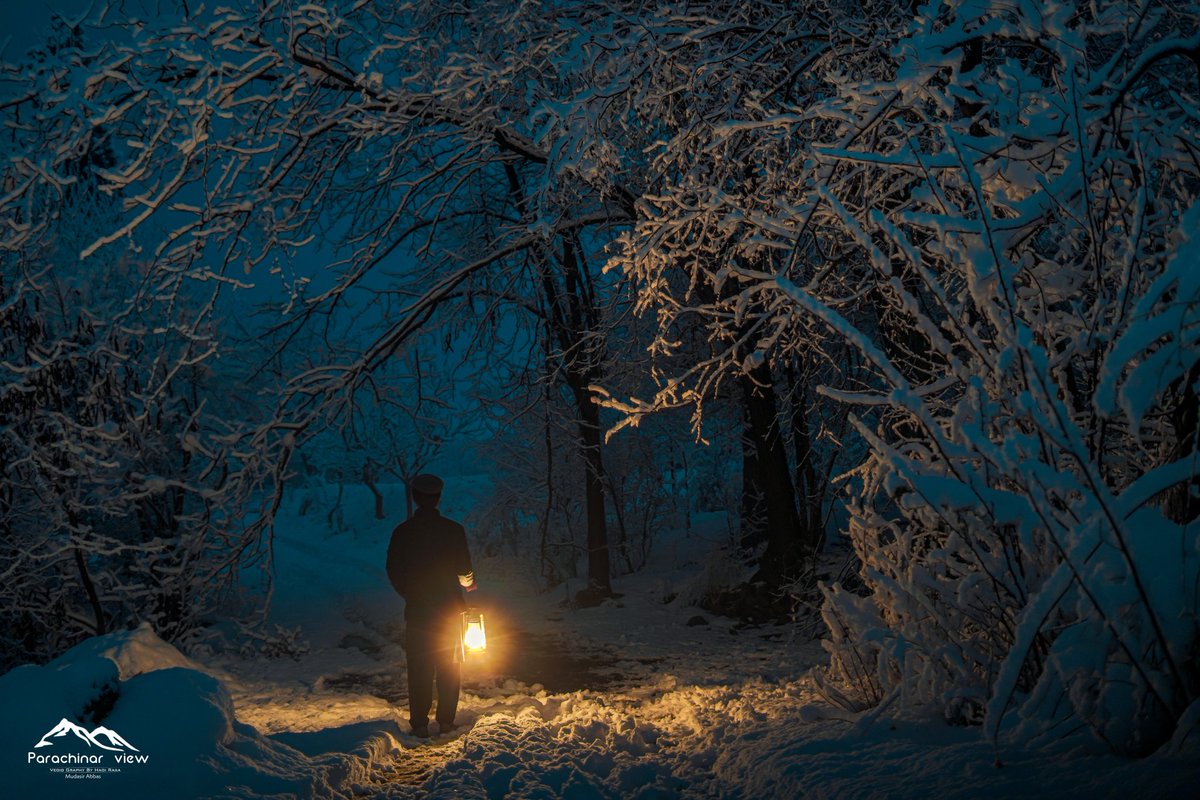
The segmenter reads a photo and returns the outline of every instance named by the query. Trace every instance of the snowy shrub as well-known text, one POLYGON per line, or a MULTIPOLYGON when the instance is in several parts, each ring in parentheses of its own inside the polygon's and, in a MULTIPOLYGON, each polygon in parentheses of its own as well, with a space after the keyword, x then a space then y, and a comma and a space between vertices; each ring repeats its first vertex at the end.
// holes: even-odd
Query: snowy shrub
POLYGON ((63 64, 87 65, 93 57, 77 29, 61 26, 56 36, 25 63, 0 67, 3 92, 18 92, 28 106, 8 119, 12 157, 4 165, 0 214, 0 522, 0 605, 0 663, 52 656, 86 636, 150 621, 163 636, 179 642, 204 624, 244 563, 262 554, 263 535, 287 459, 288 433, 255 429, 236 391, 212 370, 222 346, 215 314, 222 283, 192 249, 159 248, 163 261, 153 264, 137 236, 106 237, 119 225, 116 209, 126 200, 121 190, 101 186, 127 150, 120 133, 95 122, 87 90, 69 87, 63 64), (80 254, 98 246, 98 239, 114 245, 85 260, 80 254))
POLYGON ((871 365, 877 390, 835 395, 873 412, 855 423, 872 453, 847 479, 853 493, 849 530, 870 598, 826 589, 831 664, 824 680, 861 706, 887 699, 941 707, 949 719, 984 722, 995 736, 1014 705, 1033 731, 1074 715, 1119 753, 1145 754, 1163 743, 1200 691, 1200 621, 1196 436, 1198 262, 1195 147, 1196 66, 1179 56, 1197 51, 1196 23, 1160 10, 1143 19, 1130 4, 999 9, 974 3, 931 3, 898 45, 895 80, 843 86, 832 106, 855 111, 873 141, 814 146, 830 168, 817 185, 821 234, 847 243, 843 280, 872 286, 882 309, 876 326, 850 323, 832 286, 778 279, 780 293, 858 348, 871 365))
MULTIPOLYGON (((857 407, 855 430, 870 452, 841 478, 850 498, 846 531, 859 557, 867 595, 826 587, 831 665, 821 678, 827 694, 859 709, 883 703, 940 708, 955 723, 985 722, 994 737, 1008 719, 1048 732, 1068 716, 1084 723, 1117 752, 1146 753, 1163 742, 1198 694, 1197 423, 1196 271, 1197 119, 1196 17, 1188 9, 1123 3, 1005 5, 935 0, 916 10, 803 4, 789 15, 756 5, 747 43, 724 29, 688 38, 702 54, 674 111, 681 121, 649 147, 659 182, 611 263, 638 283, 640 308, 660 319, 659 348, 669 352, 677 318, 704 318, 716 352, 689 369, 662 376, 656 398, 624 404, 631 421, 658 408, 691 403, 699 411, 724 377, 781 369, 796 356, 832 358, 844 375, 819 390, 824 399, 857 407)), ((693 52, 683 45, 665 51, 645 48, 647 93, 693 52)))
POLYGON ((270 659, 288 658, 297 661, 311 649, 303 634, 301 626, 291 627, 275 624, 269 627, 264 626, 247 632, 247 636, 241 644, 239 652, 242 657, 248 659, 258 655, 270 659))

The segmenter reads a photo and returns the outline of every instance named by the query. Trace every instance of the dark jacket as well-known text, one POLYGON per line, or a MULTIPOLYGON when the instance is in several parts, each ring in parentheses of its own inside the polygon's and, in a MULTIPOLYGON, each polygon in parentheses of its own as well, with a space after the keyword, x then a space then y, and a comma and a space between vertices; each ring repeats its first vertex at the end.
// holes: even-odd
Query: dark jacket
POLYGON ((394 529, 387 553, 387 574, 394 588, 406 601, 405 618, 409 621, 429 621, 447 612, 465 608, 465 603, 458 576, 472 575, 472 566, 464 528, 458 523, 443 517, 436 509, 418 508, 412 517, 394 529))

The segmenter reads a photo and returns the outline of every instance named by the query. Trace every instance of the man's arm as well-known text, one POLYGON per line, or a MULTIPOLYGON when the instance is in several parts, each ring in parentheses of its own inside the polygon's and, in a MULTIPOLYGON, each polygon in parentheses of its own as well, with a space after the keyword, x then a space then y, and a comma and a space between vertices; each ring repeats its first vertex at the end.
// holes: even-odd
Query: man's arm
POLYGON ((474 591, 477 587, 475 581, 465 530, 461 525, 457 525, 456 538, 456 551, 455 556, 456 566, 455 570, 460 584, 467 592, 474 591))
POLYGON ((396 592, 403 598, 406 594, 407 589, 405 575, 406 560, 404 554, 398 527, 392 534, 387 553, 386 568, 388 577, 396 592))

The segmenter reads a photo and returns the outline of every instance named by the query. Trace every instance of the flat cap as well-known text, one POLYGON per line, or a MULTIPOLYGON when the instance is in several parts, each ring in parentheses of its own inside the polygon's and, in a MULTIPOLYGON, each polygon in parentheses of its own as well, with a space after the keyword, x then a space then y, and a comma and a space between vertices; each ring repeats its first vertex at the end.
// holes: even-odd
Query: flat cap
POLYGON ((410 484, 411 490, 416 493, 427 495, 437 495, 441 494, 444 483, 439 477, 431 474, 420 474, 411 479, 410 484))

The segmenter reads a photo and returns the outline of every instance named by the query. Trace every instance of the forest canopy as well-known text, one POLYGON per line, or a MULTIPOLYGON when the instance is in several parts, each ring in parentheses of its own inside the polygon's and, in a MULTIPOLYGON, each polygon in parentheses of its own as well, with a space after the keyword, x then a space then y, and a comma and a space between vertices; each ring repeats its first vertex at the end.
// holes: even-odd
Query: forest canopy
POLYGON ((496 496, 501 518, 528 528, 548 583, 584 564, 591 600, 611 594, 614 572, 635 569, 671 493, 691 498, 736 476, 740 552, 754 574, 720 598, 725 608, 778 615, 816 604, 828 629, 822 690, 850 709, 919 704, 997 735, 1008 718, 1044 732, 1071 720, 1088 725, 1118 753, 1150 753, 1200 708, 1200 470, 1197 463, 1200 378, 1200 28, 1193 4, 1117 0, 1089 3, 872 2, 556 3, 298 3, 264 0, 142 19, 105 7, 78 23, 59 20, 46 41, 0 70, 5 157, 0 195, 0 584, 2 657, 53 654, 85 636, 147 620, 167 639, 194 637, 235 585, 268 569, 272 516, 287 486, 334 441, 353 456, 337 475, 414 474, 419 454, 453 432, 452 367, 491 392, 496 444, 522 466, 496 496), (717 465, 677 483, 686 438, 734 441, 717 465), (853 548, 853 580, 816 582, 815 562, 835 539, 853 548), (240 314, 248 292, 267 313, 240 314))

